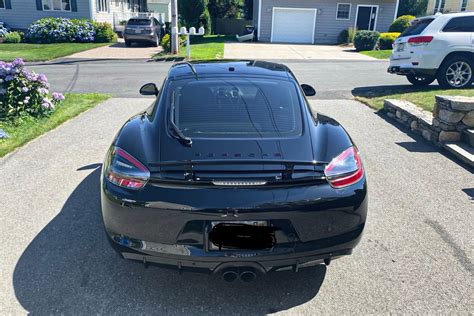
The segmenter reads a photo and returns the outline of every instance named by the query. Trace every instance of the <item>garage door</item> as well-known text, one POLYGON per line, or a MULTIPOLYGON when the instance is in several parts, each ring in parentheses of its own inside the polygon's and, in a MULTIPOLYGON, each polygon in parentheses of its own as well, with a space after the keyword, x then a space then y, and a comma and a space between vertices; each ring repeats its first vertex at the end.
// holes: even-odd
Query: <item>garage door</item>
POLYGON ((284 8, 273 8, 272 36, 271 41, 274 42, 301 43, 313 43, 314 38, 314 34, 316 14, 316 9, 306 9, 284 8))

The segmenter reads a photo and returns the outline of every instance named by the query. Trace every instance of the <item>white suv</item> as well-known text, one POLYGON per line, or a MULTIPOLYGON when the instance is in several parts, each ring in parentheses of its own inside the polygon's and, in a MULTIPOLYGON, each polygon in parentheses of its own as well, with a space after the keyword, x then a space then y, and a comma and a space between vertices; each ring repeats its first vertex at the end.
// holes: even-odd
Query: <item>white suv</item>
POLYGON ((464 13, 440 14, 419 18, 412 21, 411 26, 396 39, 388 70, 389 73, 405 75, 412 84, 418 86, 430 85, 436 78, 440 86, 447 88, 466 88, 472 85, 474 77, 474 12, 462 12, 464 13))

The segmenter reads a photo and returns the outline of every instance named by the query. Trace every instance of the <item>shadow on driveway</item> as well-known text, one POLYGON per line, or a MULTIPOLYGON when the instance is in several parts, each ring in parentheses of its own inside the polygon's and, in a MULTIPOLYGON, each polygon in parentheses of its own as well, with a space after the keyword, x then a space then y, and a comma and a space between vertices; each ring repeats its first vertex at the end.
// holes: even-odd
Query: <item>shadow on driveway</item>
POLYGON ((22 254, 15 268, 13 281, 16 297, 25 309, 33 314, 90 314, 105 313, 109 314, 168 313, 184 314, 205 313, 228 314, 232 313, 253 314, 264 314, 288 309, 312 300, 317 294, 325 278, 326 270, 324 266, 302 269, 299 273, 287 272, 280 272, 265 276, 250 284, 246 284, 239 282, 227 283, 217 276, 186 272, 180 275, 175 271, 151 266, 146 270, 141 263, 119 259, 106 240, 101 216, 99 186, 100 164, 95 164, 78 169, 82 170, 95 169, 78 186, 68 198, 59 214, 39 233, 22 254))
POLYGON ((394 94, 398 94, 415 92, 428 91, 442 90, 440 86, 435 84, 423 87, 416 87, 410 84, 405 85, 385 85, 377 86, 357 87, 352 90, 352 95, 356 97, 368 97, 366 98, 379 97, 394 94))

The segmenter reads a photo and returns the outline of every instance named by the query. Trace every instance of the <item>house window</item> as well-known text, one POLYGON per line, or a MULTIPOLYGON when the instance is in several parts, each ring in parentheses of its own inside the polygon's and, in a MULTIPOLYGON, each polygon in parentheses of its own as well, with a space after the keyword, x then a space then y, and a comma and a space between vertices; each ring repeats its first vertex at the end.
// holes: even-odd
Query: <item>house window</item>
POLYGON ((5 9, 5 4, 4 0, 0 0, 0 9, 5 9))
POLYGON ((48 11, 71 11, 70 0, 42 0, 43 10, 48 11))
POLYGON ((350 19, 351 5, 352 4, 342 3, 338 3, 337 6, 337 20, 348 20, 350 19))
POLYGON ((467 10, 467 6, 468 0, 461 0, 461 6, 460 11, 465 11, 467 10))
POLYGON ((108 0, 97 0, 97 11, 102 12, 108 12, 109 10, 108 4, 109 6, 108 0))
POLYGON ((445 0, 436 0, 434 9, 433 14, 435 14, 439 12, 441 13, 444 12, 445 4, 445 0))

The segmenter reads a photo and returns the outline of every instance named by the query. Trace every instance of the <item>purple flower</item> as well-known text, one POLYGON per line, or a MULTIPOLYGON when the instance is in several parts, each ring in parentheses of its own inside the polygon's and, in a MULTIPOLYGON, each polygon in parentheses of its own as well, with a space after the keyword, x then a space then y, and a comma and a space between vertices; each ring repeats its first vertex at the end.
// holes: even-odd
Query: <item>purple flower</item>
POLYGON ((38 77, 38 81, 40 81, 42 83, 47 83, 48 79, 47 78, 44 74, 39 74, 38 77))
POLYGON ((22 87, 22 91, 25 93, 29 92, 29 88, 27 87, 22 87))
POLYGON ((24 66, 24 63, 22 59, 20 58, 16 58, 12 63, 13 66, 17 66, 21 67, 24 66))
POLYGON ((43 102, 41 106, 45 109, 49 110, 54 109, 54 106, 48 98, 43 98, 43 102))
POLYGON ((38 91, 40 94, 48 94, 49 93, 48 89, 44 88, 39 88, 38 91))
POLYGON ((13 76, 9 75, 8 74, 5 78, 5 81, 8 82, 13 80, 15 78, 13 76))
POLYGON ((56 101, 63 101, 65 99, 64 95, 58 92, 54 92, 52 95, 53 100, 56 101))

